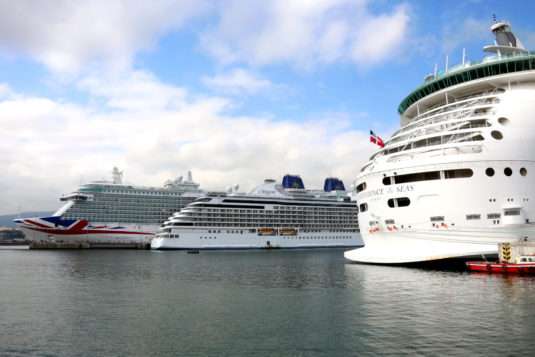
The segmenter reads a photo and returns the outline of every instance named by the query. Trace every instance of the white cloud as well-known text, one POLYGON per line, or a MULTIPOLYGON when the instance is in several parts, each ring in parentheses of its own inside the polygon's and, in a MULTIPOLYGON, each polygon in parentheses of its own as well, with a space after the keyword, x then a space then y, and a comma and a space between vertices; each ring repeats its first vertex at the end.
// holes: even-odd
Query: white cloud
POLYGON ((286 63, 305 68, 318 64, 329 64, 340 60, 351 61, 365 67, 385 60, 399 48, 408 30, 409 18, 407 6, 401 5, 389 10, 372 11, 368 0, 273 0, 259 1, 237 0, 156 0, 148 2, 119 0, 115 1, 98 0, 82 2, 64 0, 20 1, 0 1, 0 54, 14 56, 28 56, 40 62, 56 73, 76 75, 83 68, 108 68, 113 72, 130 68, 134 56, 140 51, 153 49, 161 36, 180 29, 189 20, 202 16, 205 21, 197 26, 209 26, 204 30, 198 30, 202 47, 222 63, 244 63, 256 65, 266 65, 274 63, 286 63), (216 23, 205 25, 215 19, 216 23))
POLYGON ((27 0, 0 1, 0 52, 9 55, 25 54, 35 58, 52 70, 59 72, 75 72, 88 63, 101 62, 116 68, 124 68, 129 66, 133 55, 140 50, 152 48, 158 36, 179 27, 187 20, 202 13, 209 8, 207 0, 156 0, 148 2, 140 1, 117 1, 95 0, 91 1, 45 0, 35 1, 27 0))
POLYGON ((492 35, 490 31, 490 22, 486 20, 471 18, 466 18, 461 22, 463 23, 453 24, 449 22, 444 30, 444 33, 442 42, 442 46, 444 53, 448 54, 459 47, 462 44, 467 44, 475 42, 479 44, 486 41, 490 44, 492 41, 492 35))
POLYGON ((0 83, 0 98, 4 98, 9 96, 13 94, 12 93, 11 89, 9 85, 5 83, 0 83))
POLYGON ((240 68, 236 68, 228 72, 211 77, 204 77, 202 80, 205 85, 215 90, 230 94, 254 94, 273 87, 273 83, 266 79, 260 77, 246 70, 240 68))
POLYGON ((107 107, 114 109, 144 111, 151 112, 149 111, 168 109, 175 109, 184 104, 185 98, 185 91, 177 87, 159 82, 152 74, 144 71, 138 70, 139 71, 124 72, 117 76, 110 78, 104 78, 96 74, 85 77, 78 82, 78 88, 87 91, 91 96, 104 99, 106 102, 107 107))
POLYGON ((89 107, 37 97, 30 97, 19 94, 0 100, 0 164, 4 171, 0 178, 0 213, 30 210, 53 209, 58 207, 57 197, 76 188, 80 181, 108 177, 111 166, 117 165, 124 169, 126 181, 137 184, 160 185, 168 178, 184 174, 186 170, 192 169, 195 177, 205 188, 220 189, 238 182, 243 188, 250 189, 267 177, 279 178, 286 173, 301 173, 308 186, 319 187, 324 176, 335 175, 345 178, 347 186, 356 176, 360 166, 374 149, 367 141, 367 134, 350 129, 346 118, 335 115, 327 115, 320 119, 301 122, 286 120, 273 120, 261 117, 229 116, 224 112, 230 102, 214 97, 197 99, 190 97, 186 90, 164 84, 148 73, 136 73, 113 80, 98 79, 84 80, 80 86, 103 98, 112 108, 89 107), (135 91, 134 97, 117 88, 137 88, 136 78, 151 91, 135 91), (162 102, 155 101, 154 97, 162 95, 162 102), (138 103, 134 106, 130 101, 135 99, 138 103), (151 107, 150 112, 141 109, 151 107))
POLYGON ((351 50, 351 58, 357 63, 361 63, 364 65, 372 65, 394 55, 403 44, 404 37, 406 33, 409 18, 406 6, 398 6, 392 14, 375 16, 370 18, 359 26, 359 30, 356 32, 355 37, 351 50))
POLYGON ((220 4, 219 23, 211 30, 204 33, 202 43, 205 50, 224 63, 243 62, 254 65, 265 65, 275 63, 290 63, 300 67, 309 67, 319 63, 330 63, 340 60, 350 60, 361 66, 365 67, 385 60, 400 48, 408 30, 409 18, 407 6, 401 5, 388 12, 375 13, 370 11, 366 0, 337 0, 295 1, 275 0, 259 2, 248 2, 246 7, 241 0, 229 0, 220 4))

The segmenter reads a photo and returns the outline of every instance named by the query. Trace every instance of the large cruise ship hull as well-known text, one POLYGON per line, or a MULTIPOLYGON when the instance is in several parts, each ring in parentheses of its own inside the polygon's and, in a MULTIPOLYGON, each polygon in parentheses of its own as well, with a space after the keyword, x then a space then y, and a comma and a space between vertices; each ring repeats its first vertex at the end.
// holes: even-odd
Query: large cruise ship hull
POLYGON ((498 254, 498 243, 519 241, 528 236, 533 236, 535 229, 534 225, 520 225, 515 227, 463 230, 434 230, 399 232, 379 232, 368 235, 365 240, 365 248, 348 251, 344 253, 345 258, 353 262, 375 264, 410 264, 450 259, 467 258, 477 256, 490 258, 498 254))
POLYGON ((24 233, 31 245, 40 246, 46 246, 50 244, 61 246, 62 244, 68 246, 75 244, 91 247, 111 246, 120 247, 139 246, 148 245, 159 227, 158 225, 111 224, 109 223, 91 223, 85 220, 66 220, 55 216, 49 217, 19 219, 15 221, 19 227, 24 233))
POLYGON ((203 231, 181 232, 178 238, 167 238, 155 237, 151 242, 151 248, 158 250, 188 250, 219 249, 223 250, 238 249, 268 249, 325 248, 351 248, 362 247, 363 243, 359 233, 354 233, 350 234, 346 233, 310 233, 287 236, 275 235, 271 236, 245 232, 249 230, 233 230, 235 233, 208 233, 208 231, 203 231))

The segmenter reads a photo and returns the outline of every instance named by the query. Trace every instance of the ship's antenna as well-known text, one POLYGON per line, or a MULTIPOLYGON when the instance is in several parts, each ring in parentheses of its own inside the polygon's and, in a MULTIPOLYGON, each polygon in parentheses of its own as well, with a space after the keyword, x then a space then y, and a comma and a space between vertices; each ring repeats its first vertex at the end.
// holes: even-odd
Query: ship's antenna
POLYGON ((466 48, 463 48, 462 55, 462 63, 463 67, 465 65, 466 55, 466 48))
POLYGON ((435 63, 434 70, 434 77, 436 78, 438 74, 438 65, 439 64, 435 63))
POLYGON ((448 71, 448 65, 449 59, 448 55, 446 55, 445 64, 445 73, 449 72, 448 71))
POLYGON ((492 14, 492 18, 494 23, 498 23, 497 22, 496 14, 492 14))

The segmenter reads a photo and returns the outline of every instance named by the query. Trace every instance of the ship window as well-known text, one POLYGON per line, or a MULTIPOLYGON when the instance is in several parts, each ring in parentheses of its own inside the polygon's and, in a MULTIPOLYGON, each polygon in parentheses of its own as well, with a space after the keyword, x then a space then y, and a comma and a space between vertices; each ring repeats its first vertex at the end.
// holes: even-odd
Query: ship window
POLYGON ((490 177, 494 176, 495 172, 496 171, 492 168, 487 168, 485 171, 486 175, 490 177))
POLYGON ((500 213, 491 213, 487 214, 487 219, 499 219, 501 217, 500 213))
POLYGON ((435 180, 440 179, 440 172, 438 171, 432 171, 430 172, 425 172, 408 174, 396 176, 394 178, 395 183, 398 184, 413 182, 422 181, 435 180))
POLYGON ((368 206, 367 203, 361 203, 359 207, 360 208, 360 212, 366 212, 368 210, 368 206))
POLYGON ((410 199, 407 197, 402 197, 398 198, 390 199, 387 201, 387 203, 390 208, 399 207, 405 207, 410 205, 410 199))
POLYGON ((384 177, 383 180, 383 184, 386 185, 390 185, 391 183, 391 177, 384 177))
POLYGON ((447 179, 460 178, 465 178, 472 177, 474 172, 470 169, 457 169, 455 170, 446 170, 444 171, 446 180, 447 179))
POLYGON ((479 214, 468 214, 467 216, 466 214, 466 219, 469 220, 477 220, 481 219, 481 215, 479 214))
POLYGON ((522 176, 526 176, 527 174, 527 169, 523 167, 522 167, 519 172, 520 172, 521 177, 522 176))
POLYGON ((366 183, 364 182, 360 184, 356 187, 356 189, 357 193, 361 192, 366 189, 366 183))
POLYGON ((510 176, 512 175, 512 171, 511 168, 508 167, 504 169, 504 173, 506 176, 510 176))
POLYGON ((398 207, 405 207, 410 205, 410 199, 407 197, 402 197, 397 199, 397 203, 398 207))
POLYGON ((444 216, 432 216, 431 218, 430 216, 430 221, 433 222, 443 222, 444 220, 444 216))
POLYGON ((504 125, 504 126, 509 124, 509 119, 502 117, 498 119, 498 123, 502 125, 504 125))
POLYGON ((385 222, 385 224, 395 224, 395 220, 391 219, 386 219, 385 222))
POLYGON ((503 136, 501 132, 495 130, 491 132, 491 135, 494 139, 499 140, 503 139, 503 136))
POLYGON ((504 212, 504 216, 516 216, 520 215, 520 210, 518 209, 509 209, 511 210, 507 210, 504 212))

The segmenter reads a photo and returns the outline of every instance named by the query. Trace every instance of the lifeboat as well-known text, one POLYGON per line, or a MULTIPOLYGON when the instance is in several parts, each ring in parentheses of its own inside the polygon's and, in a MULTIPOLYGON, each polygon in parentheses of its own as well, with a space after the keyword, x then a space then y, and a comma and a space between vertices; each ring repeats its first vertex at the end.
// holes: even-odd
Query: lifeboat
POLYGON ((272 236, 277 235, 277 230, 273 228, 258 228, 257 233, 258 231, 258 235, 265 236, 272 236))
POLYGON ((279 234, 282 236, 293 236, 297 235, 298 232, 297 229, 293 228, 282 228, 279 230, 279 234))

